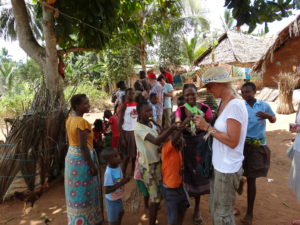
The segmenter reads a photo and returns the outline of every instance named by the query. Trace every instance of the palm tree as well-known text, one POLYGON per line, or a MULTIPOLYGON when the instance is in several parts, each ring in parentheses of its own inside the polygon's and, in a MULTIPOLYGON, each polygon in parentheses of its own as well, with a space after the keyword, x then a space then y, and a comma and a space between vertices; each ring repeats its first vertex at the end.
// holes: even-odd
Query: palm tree
POLYGON ((2 81, 5 91, 9 90, 12 86, 13 79, 13 75, 16 68, 16 62, 13 61, 8 53, 7 49, 3 48, 2 48, 0 52, 0 78, 2 81))
MULTIPOLYGON (((12 8, 9 4, 3 5, 2 6, 0 2, 0 37, 4 38, 4 40, 11 41, 17 40, 17 36, 15 28, 16 27, 15 23, 15 19, 13 13, 12 8)), ((34 10, 34 5, 27 3, 26 2, 26 6, 29 17, 29 21, 32 28, 34 34, 37 40, 41 40, 42 38, 42 26, 39 20, 35 19, 36 15, 37 16, 34 10)))
POLYGON ((225 30, 230 30, 234 29, 234 21, 235 21, 232 15, 232 11, 227 9, 224 12, 224 21, 225 19, 223 26, 225 30))

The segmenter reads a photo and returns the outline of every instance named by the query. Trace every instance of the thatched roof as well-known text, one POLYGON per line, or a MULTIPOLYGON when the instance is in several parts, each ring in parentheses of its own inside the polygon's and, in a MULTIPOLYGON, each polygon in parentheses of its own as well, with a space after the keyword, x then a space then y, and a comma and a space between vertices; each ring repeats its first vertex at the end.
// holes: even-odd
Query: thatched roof
POLYGON ((252 65, 258 61, 265 52, 268 46, 269 40, 265 38, 244 34, 240 32, 226 31, 218 40, 217 46, 212 46, 207 49, 199 58, 195 60, 194 64, 200 66, 222 63, 243 67, 252 67, 252 65))
POLYGON ((286 42, 291 39, 296 37, 300 37, 300 15, 298 15, 297 18, 281 31, 276 38, 273 43, 266 52, 260 59, 253 67, 253 71, 258 72, 262 72, 264 69, 265 64, 270 61, 271 63, 273 60, 273 54, 277 51, 282 47, 283 47, 286 42))

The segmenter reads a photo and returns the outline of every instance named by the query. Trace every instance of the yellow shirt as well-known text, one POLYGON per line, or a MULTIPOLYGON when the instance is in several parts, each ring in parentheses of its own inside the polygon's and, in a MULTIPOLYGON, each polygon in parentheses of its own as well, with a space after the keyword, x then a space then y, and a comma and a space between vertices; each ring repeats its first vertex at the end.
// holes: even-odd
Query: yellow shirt
POLYGON ((66 122, 66 127, 69 144, 71 146, 79 146, 78 132, 78 128, 83 131, 85 130, 89 130, 90 131, 87 136, 87 145, 89 149, 92 149, 93 147, 93 137, 92 126, 88 121, 83 118, 79 116, 69 116, 66 122))

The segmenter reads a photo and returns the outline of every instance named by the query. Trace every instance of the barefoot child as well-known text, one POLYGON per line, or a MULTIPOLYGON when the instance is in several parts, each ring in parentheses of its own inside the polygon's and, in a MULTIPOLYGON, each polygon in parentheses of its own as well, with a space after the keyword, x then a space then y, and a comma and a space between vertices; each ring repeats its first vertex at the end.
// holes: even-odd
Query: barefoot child
POLYGON ((107 165, 104 177, 105 203, 107 211, 107 218, 110 225, 121 225, 122 217, 124 213, 122 198, 124 193, 124 185, 129 182, 130 178, 123 178, 122 169, 121 171, 120 164, 121 161, 119 153, 115 149, 111 148, 105 148, 101 154, 102 158, 106 161, 107 165))
POLYGON ((115 114, 114 116, 110 110, 105 110, 104 113, 104 118, 109 120, 108 122, 111 130, 112 136, 112 140, 111 147, 114 148, 118 148, 120 134, 118 122, 118 118, 115 114))
MULTIPOLYGON (((182 172, 183 163, 181 151, 183 150, 184 145, 184 141, 181 130, 179 130, 174 132, 172 136, 170 136, 168 141, 164 145, 162 149, 162 178, 163 182, 162 184, 163 196, 166 202, 168 225, 182 225, 186 211, 189 206, 189 202, 185 191, 183 187, 182 172)), ((184 122, 187 123, 188 119, 184 122)), ((184 124, 181 125, 184 126, 184 124)))
POLYGON ((135 138, 139 155, 138 163, 142 178, 150 197, 149 214, 149 225, 155 225, 158 210, 161 199, 161 191, 160 187, 161 177, 161 166, 159 154, 159 145, 166 141, 170 134, 177 128, 175 124, 159 135, 158 134, 156 129, 151 121, 152 117, 152 108, 150 104, 146 102, 140 102, 137 107, 138 115, 138 121, 135 128, 134 133, 135 138))
POLYGON ((99 158, 102 149, 103 147, 103 136, 101 136, 106 134, 104 123, 101 119, 96 119, 93 125, 94 125, 93 132, 93 145, 99 158))

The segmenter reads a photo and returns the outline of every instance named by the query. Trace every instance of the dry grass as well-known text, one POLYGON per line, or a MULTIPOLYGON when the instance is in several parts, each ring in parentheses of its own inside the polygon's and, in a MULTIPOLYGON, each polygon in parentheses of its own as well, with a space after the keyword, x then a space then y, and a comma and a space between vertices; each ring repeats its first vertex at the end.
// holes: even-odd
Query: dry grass
POLYGON ((276 78, 276 80, 274 77, 274 81, 278 84, 279 94, 279 102, 277 110, 277 113, 283 114, 287 114, 294 113, 295 111, 293 104, 293 91, 296 86, 298 83, 299 78, 299 74, 297 73, 289 73, 281 72, 276 78))

